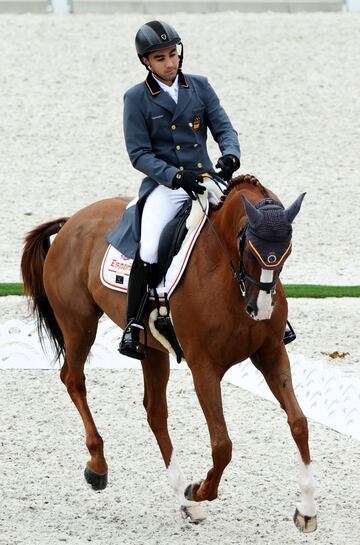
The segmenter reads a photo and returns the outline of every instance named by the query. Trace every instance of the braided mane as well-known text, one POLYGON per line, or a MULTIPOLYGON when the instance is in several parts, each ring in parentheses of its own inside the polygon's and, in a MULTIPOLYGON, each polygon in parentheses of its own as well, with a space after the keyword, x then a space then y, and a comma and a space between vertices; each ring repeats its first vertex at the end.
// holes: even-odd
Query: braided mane
POLYGON ((224 191, 224 193, 220 200, 220 203, 214 207, 214 210, 219 210, 222 206, 227 197, 231 192, 234 189, 240 185, 244 184, 248 184, 257 187, 260 191, 262 195, 266 198, 271 197, 268 191, 260 182, 255 176, 248 174, 240 175, 232 179, 231 180, 224 191))

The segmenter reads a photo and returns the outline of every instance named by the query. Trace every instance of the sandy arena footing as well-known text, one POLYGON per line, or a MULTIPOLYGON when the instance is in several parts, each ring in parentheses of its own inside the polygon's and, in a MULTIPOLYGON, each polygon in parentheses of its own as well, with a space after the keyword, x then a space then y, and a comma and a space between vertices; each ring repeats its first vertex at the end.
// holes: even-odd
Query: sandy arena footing
MULTIPOLYGON (((195 528, 181 521, 155 440, 149 429, 142 405, 142 379, 140 371, 129 369, 87 369, 88 398, 103 439, 109 466, 109 487, 101 493, 94 493, 84 484, 83 471, 87 458, 81 421, 55 370, 0 370, 0 465, 2 504, 0 512, 0 545, 83 545, 87 543, 114 545, 202 545, 206 543, 299 545, 313 540, 320 545, 358 545, 360 532, 358 502, 360 495, 360 442, 310 421, 310 444, 317 483, 318 530, 314 536, 300 535, 291 521, 297 497, 297 454, 283 412, 275 405, 226 382, 223 386, 225 415, 234 447, 233 458, 222 479, 219 500, 208 504, 208 521, 195 528)), ((359 284, 358 217, 354 203, 360 202, 358 146, 360 99, 359 17, 349 14, 245 14, 232 12, 207 14, 173 13, 165 18, 180 30, 185 46, 185 72, 208 75, 239 133, 242 149, 242 173, 251 172, 277 193, 287 207, 303 190, 308 192, 294 228, 293 252, 283 272, 284 283, 359 284)), ((89 203, 118 194, 135 195, 142 177, 129 164, 122 135, 122 96, 126 89, 146 77, 133 48, 134 33, 149 18, 142 13, 110 16, 88 15, 52 17, 46 15, 0 16, 1 78, 0 111, 0 173, 2 192, 0 221, 1 281, 17 282, 24 233, 41 222, 73 213, 89 203)), ((359 300, 289 300, 290 318, 299 336, 288 352, 331 365, 348 378, 359 376, 360 360, 356 327, 360 317, 359 300), (330 359, 333 352, 350 353, 342 359, 330 359)), ((208 434, 188 371, 172 372, 169 388, 169 423, 178 457, 189 482, 203 479, 211 464, 208 434)), ((23 299, 0 300, 1 324, 12 318, 26 319, 23 299)), ((209 145, 214 162, 220 154, 215 144, 209 145)))

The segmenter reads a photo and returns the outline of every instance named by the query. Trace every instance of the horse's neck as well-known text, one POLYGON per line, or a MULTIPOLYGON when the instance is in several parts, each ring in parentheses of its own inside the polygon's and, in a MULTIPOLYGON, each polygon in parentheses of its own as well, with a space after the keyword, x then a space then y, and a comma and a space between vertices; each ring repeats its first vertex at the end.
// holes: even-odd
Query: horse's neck
POLYGON ((213 213, 212 220, 219 237, 227 247, 228 253, 232 256, 238 252, 238 245, 237 247, 238 240, 237 236, 239 231, 244 224, 246 219, 245 213, 241 201, 241 194, 246 192, 235 190, 227 196, 221 208, 213 213))
MULTIPOLYGON (((199 280, 204 282, 204 278, 209 274, 213 275, 219 272, 219 289, 224 280, 231 271, 231 264, 238 268, 239 257, 237 233, 244 216, 243 211, 241 216, 238 209, 232 204, 230 207, 227 202, 223 206, 220 210, 214 211, 210 214, 209 220, 205 226, 194 248, 194 262, 190 267, 194 273, 199 275, 199 280)), ((234 281, 234 287, 237 287, 234 281)))
POLYGON ((277 198, 274 194, 262 186, 258 186, 245 183, 234 187, 227 196, 222 206, 215 214, 219 214, 217 220, 221 225, 220 229, 224 237, 226 237, 228 233, 231 236, 238 233, 241 227, 245 224, 246 218, 241 196, 245 196, 249 201, 255 203, 267 197, 277 198))

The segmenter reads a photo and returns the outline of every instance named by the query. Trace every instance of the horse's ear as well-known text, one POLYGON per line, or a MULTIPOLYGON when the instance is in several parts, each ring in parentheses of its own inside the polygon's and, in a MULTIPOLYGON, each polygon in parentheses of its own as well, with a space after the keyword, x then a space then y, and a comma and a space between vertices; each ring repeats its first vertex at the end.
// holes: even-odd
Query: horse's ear
POLYGON ((299 195, 299 196, 293 203, 290 207, 285 210, 285 212, 286 216, 289 221, 291 224, 300 210, 302 203, 303 200, 306 194, 307 193, 304 193, 299 195))
POLYGON ((241 195, 247 217, 249 222, 251 226, 255 227, 260 223, 262 219, 262 215, 247 198, 243 195, 241 195))

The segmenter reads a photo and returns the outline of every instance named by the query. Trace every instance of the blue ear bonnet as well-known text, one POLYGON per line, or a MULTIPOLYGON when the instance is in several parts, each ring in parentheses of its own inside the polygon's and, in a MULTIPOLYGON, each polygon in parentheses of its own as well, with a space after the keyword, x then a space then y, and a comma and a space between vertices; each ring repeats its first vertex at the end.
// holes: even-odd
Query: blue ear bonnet
POLYGON ((249 221, 246 231, 246 237, 249 248, 254 256, 258 261, 261 267, 267 269, 278 269, 282 267, 284 262, 291 251, 291 245, 292 227, 285 213, 285 209, 281 202, 267 198, 255 204, 255 209, 261 213, 261 218, 254 227, 249 221))

